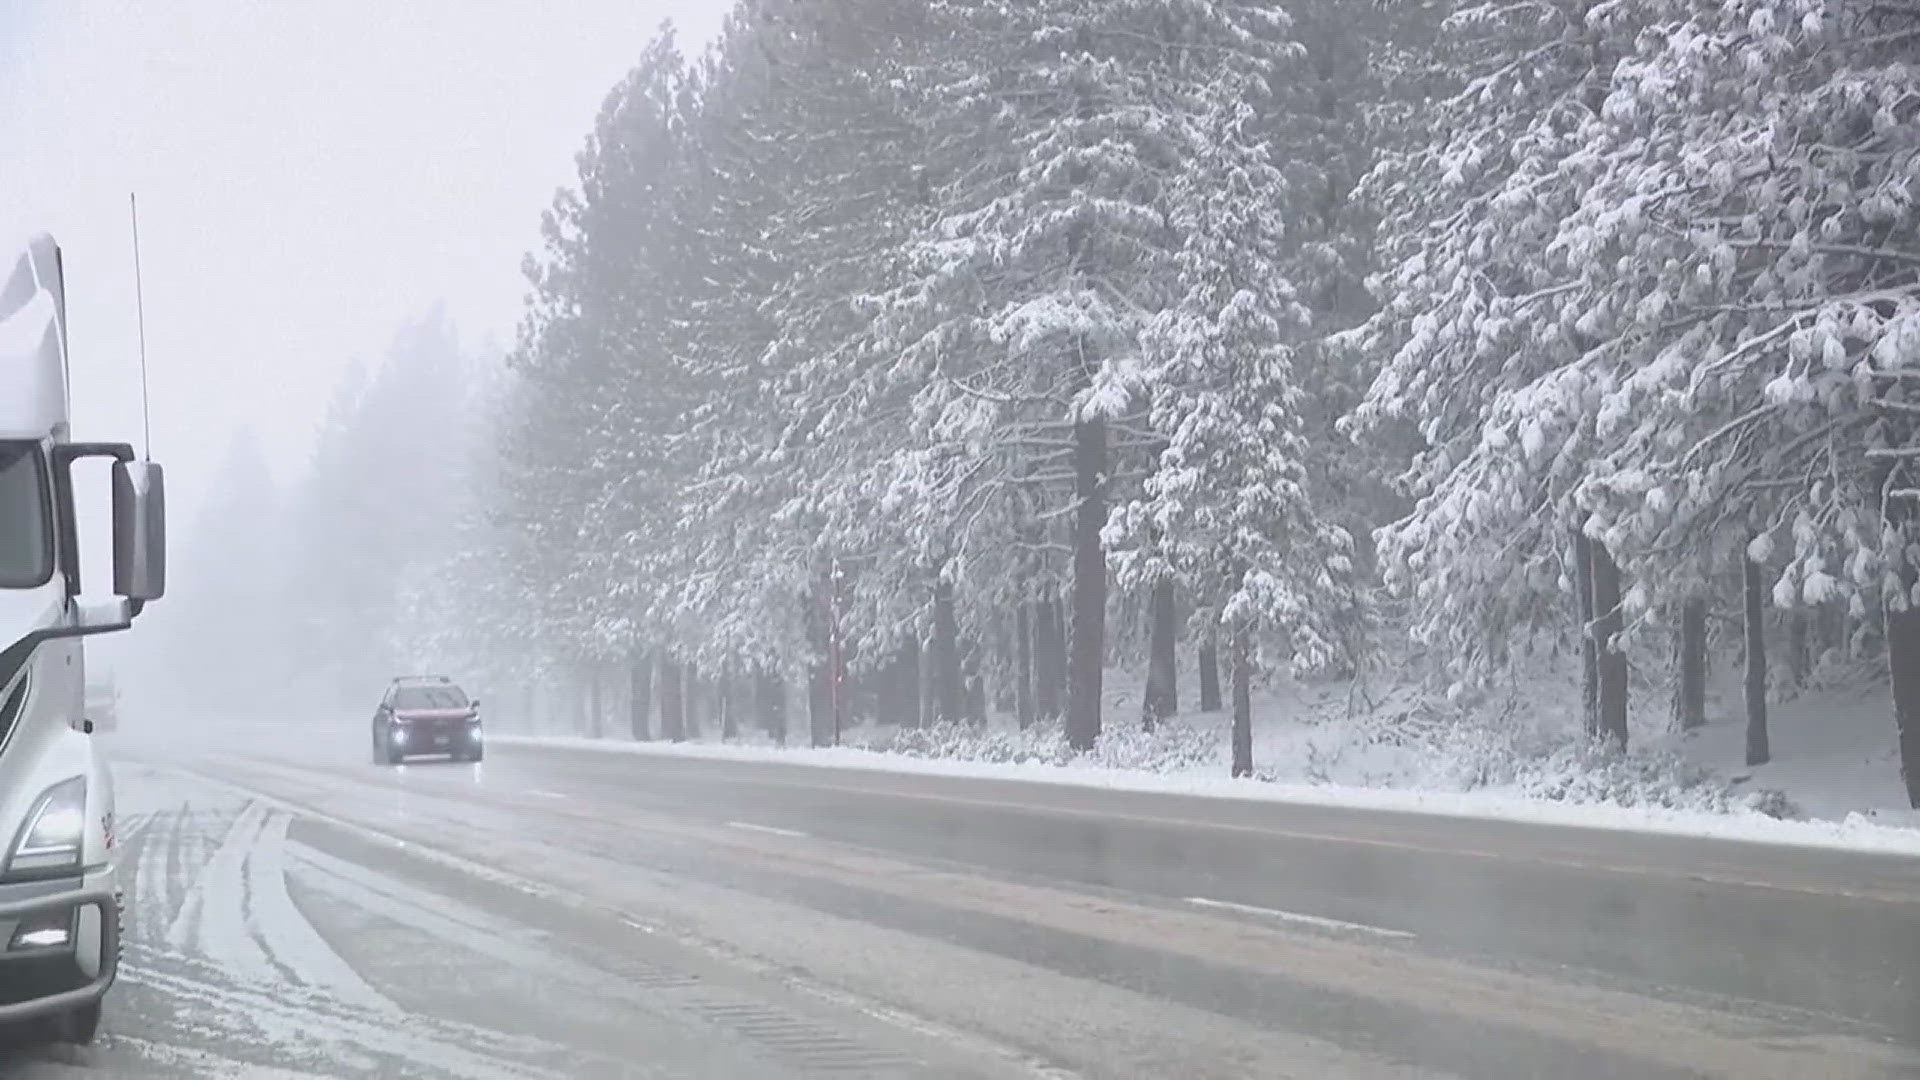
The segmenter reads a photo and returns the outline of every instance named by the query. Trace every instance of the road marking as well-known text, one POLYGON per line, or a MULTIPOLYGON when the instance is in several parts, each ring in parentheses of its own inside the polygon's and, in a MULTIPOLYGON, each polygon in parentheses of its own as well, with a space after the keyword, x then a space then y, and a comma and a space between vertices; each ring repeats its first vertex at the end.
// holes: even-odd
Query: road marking
POLYGON ((569 798, 568 794, 537 789, 529 789, 529 794, 549 799, 564 800, 569 798))
POLYGON ((1392 938, 1409 939, 1415 937, 1414 933, 1319 916, 1201 897, 1186 897, 1186 902, 1199 906, 1228 910, 1331 929, 1361 932, 1392 938))
MULTIPOLYGON (((1920 894, 1904 894, 1753 880, 1726 874, 1710 874, 1652 866, 1590 861, 1553 854, 1533 854, 1411 841, 1173 816, 1140 814, 1119 810, 1062 806, 1000 798, 992 799, 854 785, 757 778, 737 782, 766 786, 873 796, 1004 811, 1019 811, 1084 820, 1105 820, 1150 826, 1188 828, 1332 844, 1343 844, 1432 855, 1446 854, 1497 862, 1543 865, 1590 872, 1656 878, 1679 883, 1699 882, 1821 897, 1834 897, 1902 905, 1920 904, 1920 894)), ((1641 832, 1597 826, 1573 826, 1390 808, 1352 808, 1290 803, 1280 800, 1249 800, 1279 806, 1298 805, 1365 816, 1395 814, 1449 818, 1468 823, 1566 831, 1611 832, 1621 839, 1645 837, 1651 840, 1770 847, 1781 852, 1834 854, 1848 859, 1912 859, 1910 854, 1862 849, 1828 848, 1785 842, 1753 841, 1674 833, 1641 832)), ((945 779, 1005 784, 1020 783, 1002 778, 941 776, 945 779)), ((1172 792, 1126 791, 1128 795, 1212 798, 1172 792)), ((1070 780, 1033 780, 1036 786, 1074 787, 1070 780)), ((775 763, 784 768, 811 768, 807 764, 775 763)))
POLYGON ((807 836, 805 832, 738 821, 727 821, 726 825, 732 828, 786 837, 803 838, 807 836))

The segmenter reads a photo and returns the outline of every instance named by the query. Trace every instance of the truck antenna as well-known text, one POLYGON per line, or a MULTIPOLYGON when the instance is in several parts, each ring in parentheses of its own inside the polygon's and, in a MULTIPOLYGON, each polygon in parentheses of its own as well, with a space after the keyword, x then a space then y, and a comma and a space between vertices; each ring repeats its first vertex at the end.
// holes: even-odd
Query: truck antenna
POLYGON ((130 192, 129 197, 132 222, 132 235, 136 282, 136 297, 140 355, 144 448, 146 458, 151 461, 151 435, 146 343, 144 323, 144 304, 138 228, 137 202, 135 194, 130 192))

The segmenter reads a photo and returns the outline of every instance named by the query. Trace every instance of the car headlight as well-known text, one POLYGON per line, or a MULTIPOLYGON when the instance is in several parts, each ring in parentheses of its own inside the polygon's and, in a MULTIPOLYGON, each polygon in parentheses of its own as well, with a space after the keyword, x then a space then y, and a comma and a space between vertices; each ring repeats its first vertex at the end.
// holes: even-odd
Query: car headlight
POLYGON ((407 736, 407 729, 401 724, 395 723, 391 729, 392 740, 397 744, 405 744, 407 736))
POLYGON ((77 776, 50 787, 38 800, 14 843, 7 865, 8 875, 33 873, 77 867, 81 861, 86 819, 87 782, 85 776, 77 776))

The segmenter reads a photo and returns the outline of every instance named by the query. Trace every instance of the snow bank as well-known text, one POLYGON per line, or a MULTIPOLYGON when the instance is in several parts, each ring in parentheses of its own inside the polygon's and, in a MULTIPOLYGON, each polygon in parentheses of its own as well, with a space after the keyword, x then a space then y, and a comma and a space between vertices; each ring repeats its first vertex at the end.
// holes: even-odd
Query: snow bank
POLYGON ((1378 684, 1276 682, 1254 693, 1254 779, 1229 779, 1227 719, 1217 713, 1172 718, 1148 734, 1139 727, 1140 679, 1118 671, 1109 676, 1103 736, 1089 753, 1073 754, 1056 724, 1020 729, 1004 716, 981 728, 955 723, 916 728, 868 726, 847 732, 841 749, 786 748, 755 742, 670 744, 492 734, 492 740, 646 754, 771 761, 954 776, 1012 779, 1220 797, 1284 801, 1920 854, 1920 815, 1905 810, 1885 685, 1854 669, 1772 708, 1773 763, 1751 770, 1744 765, 1744 722, 1737 668, 1717 664, 1706 727, 1683 737, 1670 732, 1668 687, 1643 682, 1632 689, 1632 752, 1623 755, 1592 747, 1581 734, 1575 678, 1550 659, 1517 675, 1500 692, 1451 704, 1440 703, 1407 677, 1378 684))
POLYGON ((1497 789, 1456 792, 1393 788, 1370 788, 1257 779, 1235 781, 1221 771, 1161 773, 1091 764, 1084 757, 1061 764, 1038 757, 998 762, 939 757, 924 757, 852 747, 824 748, 784 748, 761 744, 641 743, 583 738, 494 735, 494 743, 558 747, 599 752, 723 760, 773 762, 835 768, 1076 785, 1108 789, 1506 820, 1543 824, 1614 829, 1748 841, 1920 855, 1920 830, 1889 827, 1859 816, 1842 822, 1782 820, 1743 808, 1716 812, 1649 805, 1627 806, 1555 802, 1497 789))

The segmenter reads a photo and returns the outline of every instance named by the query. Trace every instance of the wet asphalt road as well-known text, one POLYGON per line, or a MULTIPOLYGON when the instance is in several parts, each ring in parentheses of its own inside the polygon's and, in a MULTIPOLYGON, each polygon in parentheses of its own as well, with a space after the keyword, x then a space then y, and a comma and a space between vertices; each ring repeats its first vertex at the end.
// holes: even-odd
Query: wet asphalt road
POLYGON ((1832 1077, 1920 1075, 1920 859, 1448 818, 787 765, 495 745, 484 765, 371 766, 346 733, 306 739, 225 739, 221 749, 126 745, 119 775, 135 901, 126 985, 115 992, 102 1044, 86 1050, 0 1052, 0 1074, 557 1076, 1832 1077))

